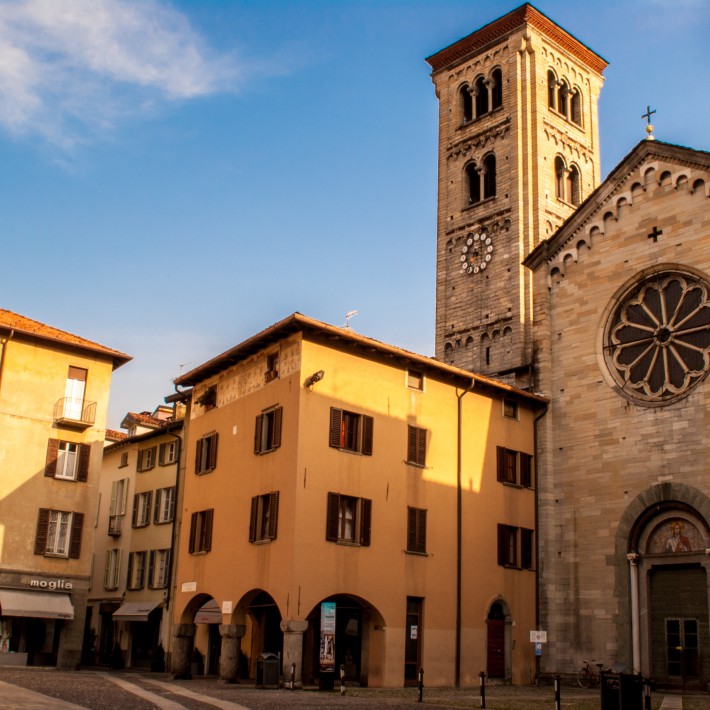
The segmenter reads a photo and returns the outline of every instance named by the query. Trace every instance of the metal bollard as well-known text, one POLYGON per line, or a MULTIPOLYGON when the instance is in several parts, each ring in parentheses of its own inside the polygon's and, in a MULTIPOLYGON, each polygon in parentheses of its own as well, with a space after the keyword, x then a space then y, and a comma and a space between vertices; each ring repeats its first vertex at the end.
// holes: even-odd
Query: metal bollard
POLYGON ((291 672, 291 680, 290 689, 293 690, 295 689, 296 666, 296 664, 295 663, 296 662, 292 663, 291 672))
POLYGON ((345 696, 345 678, 344 680, 345 672, 345 668, 344 664, 340 664, 340 692, 341 696, 345 696))
POLYGON ((651 679, 647 678, 643 680, 644 688, 644 710, 651 710, 651 679))
POLYGON ((561 710, 560 683, 560 675, 556 675, 554 680, 555 700, 555 710, 561 710))
POLYGON ((479 672, 480 696, 480 708, 486 708, 485 689, 485 680, 486 676, 484 671, 479 672))
POLYGON ((418 672, 418 702, 423 702, 423 677, 424 673, 423 668, 420 668, 418 672))

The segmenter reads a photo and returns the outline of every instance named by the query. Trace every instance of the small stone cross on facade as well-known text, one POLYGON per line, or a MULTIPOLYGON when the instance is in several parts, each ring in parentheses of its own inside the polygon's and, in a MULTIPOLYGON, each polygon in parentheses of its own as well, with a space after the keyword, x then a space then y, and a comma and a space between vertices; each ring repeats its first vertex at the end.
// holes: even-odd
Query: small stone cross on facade
POLYGON ((647 235, 648 239, 653 239, 654 243, 657 243, 658 235, 659 237, 662 233, 663 235, 663 230, 658 230, 657 226, 654 226, 652 232, 647 235))

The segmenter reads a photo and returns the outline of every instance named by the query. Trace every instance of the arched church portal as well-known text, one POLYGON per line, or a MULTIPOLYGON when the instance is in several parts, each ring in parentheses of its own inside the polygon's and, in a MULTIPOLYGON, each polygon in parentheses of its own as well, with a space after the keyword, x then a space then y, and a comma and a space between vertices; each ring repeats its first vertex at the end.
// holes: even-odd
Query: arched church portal
POLYGON ((705 688, 710 680, 710 634, 709 601, 710 558, 707 552, 710 547, 710 528, 706 519, 693 507, 680 501, 666 501, 645 511, 632 531, 627 558, 629 563, 632 651, 634 669, 654 679, 660 686, 688 688, 705 688))

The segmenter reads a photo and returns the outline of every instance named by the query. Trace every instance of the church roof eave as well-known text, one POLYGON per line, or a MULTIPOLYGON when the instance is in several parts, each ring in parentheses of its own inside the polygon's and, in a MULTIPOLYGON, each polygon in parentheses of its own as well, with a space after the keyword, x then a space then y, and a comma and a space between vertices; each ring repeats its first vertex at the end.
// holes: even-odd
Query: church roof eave
POLYGON ((652 157, 689 160, 710 167, 710 153, 656 140, 642 140, 616 165, 605 179, 581 204, 576 210, 558 229, 552 236, 538 245, 523 261, 524 266, 534 271, 544 262, 551 260, 566 244, 575 232, 591 217, 599 210, 601 206, 635 167, 652 157))

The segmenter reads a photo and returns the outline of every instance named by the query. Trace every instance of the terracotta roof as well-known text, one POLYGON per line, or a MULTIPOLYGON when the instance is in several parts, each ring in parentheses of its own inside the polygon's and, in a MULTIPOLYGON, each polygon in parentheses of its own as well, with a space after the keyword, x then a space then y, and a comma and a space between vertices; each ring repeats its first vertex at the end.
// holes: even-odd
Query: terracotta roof
POLYGON ((127 434, 116 430, 108 429, 106 431, 105 439, 109 441, 116 442, 122 441, 127 438, 127 434))
POLYGON ((17 333, 64 345, 91 351, 112 358, 114 370, 129 361, 133 358, 121 352, 62 330, 53 327, 40 322, 4 309, 0 309, 0 328, 11 330, 17 333))
POLYGON ((124 421, 130 417, 139 425, 154 428, 159 428, 166 425, 169 422, 164 419, 159 419, 154 417, 148 412, 144 412, 138 413, 129 411, 124 419, 124 421))
POLYGON ((435 73, 459 62, 493 42, 512 33, 526 24, 531 25, 600 75, 609 63, 530 4, 526 3, 502 17, 497 19, 426 59, 435 73))
POLYGON ((295 333, 301 332, 311 337, 323 338, 330 343, 340 342, 344 346, 363 353, 364 357, 373 357, 373 354, 395 359, 419 369, 430 372, 436 372, 440 377, 453 379, 465 386, 475 380, 476 386, 489 387, 498 391, 513 394, 543 404, 548 401, 545 397, 521 390, 489 377, 443 363, 433 358, 414 353, 359 334, 348 328, 333 326, 298 313, 294 313, 245 341, 210 360, 178 378, 174 381, 177 386, 194 386, 282 339, 295 333))

